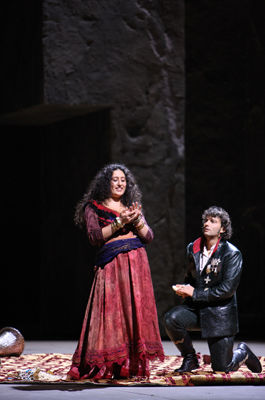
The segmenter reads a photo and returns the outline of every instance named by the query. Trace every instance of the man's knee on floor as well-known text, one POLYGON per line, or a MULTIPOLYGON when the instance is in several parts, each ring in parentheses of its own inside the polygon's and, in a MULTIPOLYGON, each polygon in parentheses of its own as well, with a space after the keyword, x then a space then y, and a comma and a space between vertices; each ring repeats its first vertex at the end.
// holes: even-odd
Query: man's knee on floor
POLYGON ((228 364, 227 362, 224 362, 221 360, 218 362, 211 363, 212 370, 214 371, 221 372, 226 372, 228 364))

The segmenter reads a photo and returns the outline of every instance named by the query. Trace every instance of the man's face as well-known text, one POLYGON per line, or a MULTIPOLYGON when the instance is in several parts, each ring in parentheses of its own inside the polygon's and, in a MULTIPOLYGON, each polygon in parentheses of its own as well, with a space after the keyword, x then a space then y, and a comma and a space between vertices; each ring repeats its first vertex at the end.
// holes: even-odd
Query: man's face
POLYGON ((221 225, 221 220, 219 217, 207 216, 203 224, 203 233, 206 238, 219 238, 221 233, 225 232, 223 227, 221 225))

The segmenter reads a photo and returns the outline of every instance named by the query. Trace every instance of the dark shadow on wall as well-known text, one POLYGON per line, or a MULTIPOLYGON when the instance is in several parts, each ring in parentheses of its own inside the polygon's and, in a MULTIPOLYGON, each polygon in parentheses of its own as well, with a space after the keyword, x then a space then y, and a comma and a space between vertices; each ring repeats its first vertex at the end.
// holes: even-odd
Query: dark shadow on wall
POLYGON ((13 326, 20 330, 27 339, 71 339, 79 336, 84 311, 87 302, 94 258, 94 252, 89 245, 86 234, 74 226, 73 219, 76 203, 80 200, 90 181, 100 167, 109 161, 109 110, 104 110, 42 126, 2 126, 2 153, 1 162, 3 195, 1 199, 3 215, 3 228, 5 233, 2 245, 5 263, 3 276, 6 288, 5 295, 1 294, 1 304, 5 304, 4 310, 1 314, 1 326, 13 326))
POLYGON ((22 108, 41 103, 43 95, 43 90, 42 53, 43 49, 42 44, 42 1, 38 0, 16 1, 12 1, 8 2, 2 2, 1 6, 0 23, 0 42, 1 52, 0 75, 0 114, 18 110, 22 108))
POLYGON ((264 191, 264 171, 265 127, 264 114, 265 92, 265 80, 264 76, 265 62, 264 50, 265 46, 264 25, 261 17, 265 12, 265 3, 257 1, 226 0, 221 2, 187 0, 186 5, 186 135, 186 201, 187 243, 199 236, 201 231, 201 212, 212 204, 224 207, 231 215, 234 231, 231 241, 243 252, 244 268, 238 294, 240 325, 240 335, 244 337, 263 338, 265 325, 265 298, 264 289, 265 275, 263 249, 264 243, 264 206, 265 202, 264 191))

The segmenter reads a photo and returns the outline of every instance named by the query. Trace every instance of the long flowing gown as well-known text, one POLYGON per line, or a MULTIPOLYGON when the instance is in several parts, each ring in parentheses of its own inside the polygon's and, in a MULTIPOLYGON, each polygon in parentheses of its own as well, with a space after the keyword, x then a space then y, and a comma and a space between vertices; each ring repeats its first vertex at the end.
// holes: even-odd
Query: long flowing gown
MULTIPOLYGON (((164 356, 158 325, 157 313, 150 270, 144 243, 139 238, 119 240, 110 244, 103 245, 102 226, 110 223, 118 214, 114 211, 99 204, 94 201, 87 206, 85 211, 88 236, 92 244, 100 246, 100 254, 107 259, 106 264, 99 259, 95 266, 95 274, 83 322, 80 338, 72 360, 72 364, 68 375, 73 379, 91 378, 92 379, 137 376, 149 376, 149 361, 156 358, 163 360, 164 356), (104 252, 105 247, 111 249, 111 254, 104 252)), ((150 228, 145 240, 148 242, 152 240, 153 234, 150 228)))

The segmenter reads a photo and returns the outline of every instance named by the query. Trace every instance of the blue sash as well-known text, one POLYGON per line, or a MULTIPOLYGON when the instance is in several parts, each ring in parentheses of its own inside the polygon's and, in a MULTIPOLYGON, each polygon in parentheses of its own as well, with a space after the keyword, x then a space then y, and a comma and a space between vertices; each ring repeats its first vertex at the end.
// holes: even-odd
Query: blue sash
POLYGON ((108 263, 120 253, 123 253, 128 252, 131 250, 139 248, 145 246, 139 238, 133 238, 131 239, 126 239, 114 241, 106 244, 99 250, 96 256, 96 260, 95 265, 98 266, 102 266, 108 263))

